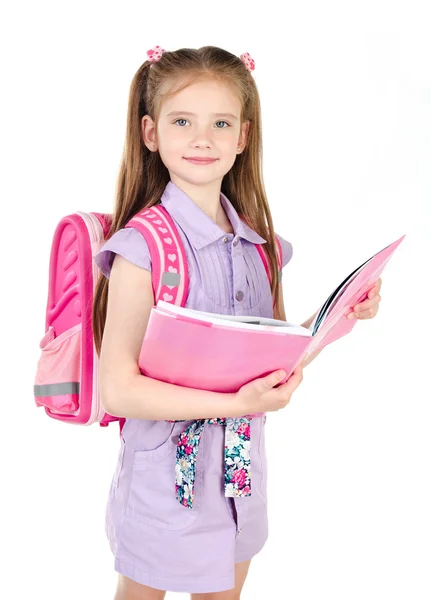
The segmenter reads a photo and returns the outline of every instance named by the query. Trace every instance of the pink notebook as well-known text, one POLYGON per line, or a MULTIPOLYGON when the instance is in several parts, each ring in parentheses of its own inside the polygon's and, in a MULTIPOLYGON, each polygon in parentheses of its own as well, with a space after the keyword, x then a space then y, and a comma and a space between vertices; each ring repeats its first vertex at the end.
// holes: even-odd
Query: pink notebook
POLYGON ((141 349, 138 363, 142 374, 163 381, 187 387, 220 392, 236 392, 245 383, 279 369, 286 370, 286 381, 297 366, 311 353, 348 334, 356 324, 356 319, 348 320, 344 313, 364 299, 381 274, 394 251, 404 239, 405 235, 372 257, 352 272, 333 292, 322 305, 313 323, 307 328, 277 320, 260 318, 218 315, 179 307, 160 301, 152 310, 141 349))

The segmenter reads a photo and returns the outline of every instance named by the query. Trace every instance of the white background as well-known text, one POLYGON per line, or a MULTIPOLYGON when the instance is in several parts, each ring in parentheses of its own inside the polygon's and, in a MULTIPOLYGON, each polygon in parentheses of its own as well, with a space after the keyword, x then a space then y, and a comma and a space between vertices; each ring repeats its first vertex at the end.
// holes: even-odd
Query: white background
MULTIPOLYGON (((129 84, 149 49, 158 43, 168 50, 214 44, 238 54, 248 51, 256 61, 254 75, 260 91, 263 115, 265 183, 278 232, 293 243, 294 255, 284 274, 287 319, 300 324, 316 311, 340 280, 377 251, 407 233, 383 274, 382 301, 376 319, 357 323, 352 333, 325 350, 304 372, 304 380, 286 409, 268 416, 269 498, 270 535, 264 550, 254 559, 243 593, 243 599, 342 600, 431 599, 431 538, 429 361, 431 134, 430 15, 424 2, 332 2, 243 3, 143 2, 15 2, 2 17, 2 65, 1 126, 2 160, 1 299, 2 307, 1 548, 2 594, 10 600, 27 598, 99 600, 113 598, 117 577, 104 531, 104 509, 119 446, 118 427, 75 427, 48 419, 34 404, 32 385, 44 326, 50 244, 54 228, 62 216, 77 211, 111 211, 124 137, 129 84)), ((186 594, 168 593, 168 597, 188 598, 186 594)))

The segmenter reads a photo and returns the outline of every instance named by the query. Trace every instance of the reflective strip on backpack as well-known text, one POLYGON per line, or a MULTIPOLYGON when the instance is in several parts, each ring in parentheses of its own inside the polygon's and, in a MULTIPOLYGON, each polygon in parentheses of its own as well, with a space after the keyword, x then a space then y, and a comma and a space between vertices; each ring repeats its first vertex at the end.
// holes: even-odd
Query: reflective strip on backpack
POLYGON ((179 287, 179 286, 181 282, 181 275, 178 273, 163 272, 162 275, 162 279, 161 281, 162 285, 165 285, 169 287, 179 287))
POLYGON ((80 390, 80 382, 66 382, 64 383, 49 384, 39 385, 34 385, 34 395, 37 397, 56 396, 70 394, 79 394, 80 390))

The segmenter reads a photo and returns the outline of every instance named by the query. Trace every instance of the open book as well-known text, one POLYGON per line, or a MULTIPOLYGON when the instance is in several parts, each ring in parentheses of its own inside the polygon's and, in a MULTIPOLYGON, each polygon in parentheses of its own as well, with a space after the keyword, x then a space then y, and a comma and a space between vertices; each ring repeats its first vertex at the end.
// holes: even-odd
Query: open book
POLYGON ((142 374, 170 383, 194 388, 220 392, 236 392, 245 383, 279 369, 286 370, 285 382, 295 369, 307 356, 349 333, 356 324, 356 319, 350 320, 344 315, 348 310, 366 298, 369 291, 375 284, 395 250, 404 239, 404 235, 359 266, 338 285, 321 306, 309 328, 279 320, 256 317, 217 315, 180 307, 161 301, 152 310, 141 349, 138 363, 142 374))

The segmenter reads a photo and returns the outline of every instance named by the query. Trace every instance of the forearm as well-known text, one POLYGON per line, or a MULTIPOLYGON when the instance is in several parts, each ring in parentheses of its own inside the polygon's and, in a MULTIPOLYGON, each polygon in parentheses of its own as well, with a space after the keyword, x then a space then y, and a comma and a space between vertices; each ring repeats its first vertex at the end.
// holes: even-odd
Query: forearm
POLYGON ((315 359, 317 355, 318 356, 323 349, 323 348, 311 353, 302 363, 302 367, 304 368, 306 366, 315 359))
POLYGON ((127 379, 115 384, 112 380, 100 389, 110 390, 101 394, 103 405, 106 411, 113 416, 128 418, 156 420, 191 420, 204 418, 227 417, 239 417, 243 414, 234 399, 235 394, 209 392, 174 385, 149 378, 139 374, 134 374, 127 379))
POLYGON ((311 324, 314 320, 318 313, 318 311, 315 313, 308 319, 303 323, 300 325, 303 327, 309 329, 309 328, 311 324))
MULTIPOLYGON (((304 367, 314 360, 320 353, 323 349, 322 347, 321 349, 311 353, 303 362, 302 365, 304 367)), ((314 320, 318 313, 316 312, 307 320, 303 323, 302 322, 302 327, 309 328, 311 324, 314 320)))

